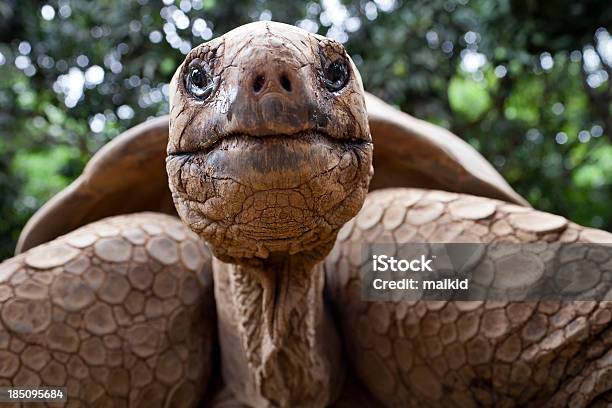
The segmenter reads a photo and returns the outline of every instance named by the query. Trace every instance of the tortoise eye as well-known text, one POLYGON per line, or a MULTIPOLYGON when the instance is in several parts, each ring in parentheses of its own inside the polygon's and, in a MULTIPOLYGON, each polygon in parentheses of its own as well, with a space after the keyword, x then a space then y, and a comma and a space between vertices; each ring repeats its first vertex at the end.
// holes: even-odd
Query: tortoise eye
POLYGON ((329 64, 324 70, 323 75, 323 81, 327 89, 332 92, 336 92, 340 90, 347 84, 349 77, 349 70, 347 62, 343 59, 337 59, 329 64))
POLYGON ((199 99, 205 99, 212 94, 214 82, 212 77, 205 66, 199 61, 194 61, 190 66, 186 81, 186 88, 193 96, 199 99))

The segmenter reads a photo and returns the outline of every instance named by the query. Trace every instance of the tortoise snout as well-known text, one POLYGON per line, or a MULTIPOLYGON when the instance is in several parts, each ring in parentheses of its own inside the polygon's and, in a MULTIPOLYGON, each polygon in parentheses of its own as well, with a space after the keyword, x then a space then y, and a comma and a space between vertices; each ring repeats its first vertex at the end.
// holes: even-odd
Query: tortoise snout
POLYGON ((264 48, 257 51, 252 51, 242 71, 243 75, 237 86, 237 96, 232 107, 231 117, 236 121, 233 125, 237 128, 247 130, 251 135, 292 134, 313 129, 317 126, 312 122, 314 106, 312 91, 313 85, 308 70, 300 68, 304 66, 298 58, 284 49, 280 57, 269 52, 264 48))

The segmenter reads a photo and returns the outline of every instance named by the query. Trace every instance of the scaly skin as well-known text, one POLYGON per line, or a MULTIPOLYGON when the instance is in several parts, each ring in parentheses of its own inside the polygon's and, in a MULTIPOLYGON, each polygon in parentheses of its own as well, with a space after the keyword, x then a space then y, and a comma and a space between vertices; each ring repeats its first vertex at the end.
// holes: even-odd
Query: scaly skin
POLYGON ((193 406, 202 396, 210 375, 215 328, 209 251, 193 233, 174 217, 149 212, 106 219, 89 225, 0 264, 0 386, 66 386, 68 394, 68 407, 114 406, 193 406))
MULTIPOLYGON (((605 406, 609 405, 612 302, 362 302, 355 259, 359 260, 362 242, 571 242, 611 242, 612 234, 582 227, 552 215, 488 199, 437 191, 390 189, 370 193, 360 213, 340 230, 335 247, 324 262, 327 296, 338 316, 338 326, 350 361, 342 363, 349 379, 334 406, 363 406, 375 398, 388 406, 567 406, 605 406), (357 377, 364 387, 354 384, 357 377)), ((236 396, 227 389, 220 394, 203 396, 210 379, 221 375, 215 370, 211 378, 213 344, 218 342, 212 314, 211 259, 206 247, 175 218, 160 214, 145 213, 104 219, 0 264, 0 355, 0 383, 7 385, 67 385, 70 406, 162 406, 175 398, 184 398, 175 406, 193 406, 194 400, 215 397, 214 407, 237 406, 236 396)), ((220 273, 231 265, 217 263, 218 319, 229 323, 230 302, 222 298, 228 275, 220 273)), ((612 259, 601 259, 600 272, 612 270, 612 259)), ((232 342, 227 335, 221 335, 222 342, 232 342)), ((258 313, 256 301, 250 313, 258 313)))
MULTIPOLYGON (((575 242, 612 243, 612 234, 579 226, 557 216, 493 200, 445 192, 410 189, 388 189, 370 193, 359 215, 340 230, 335 247, 325 261, 329 297, 338 313, 349 357, 358 375, 379 400, 390 406, 552 406, 587 406, 612 387, 612 302, 462 302, 430 301, 394 302, 362 302, 360 294, 359 265, 363 243, 458 242, 575 242)), ((612 260, 605 251, 591 273, 612 273, 612 260)))

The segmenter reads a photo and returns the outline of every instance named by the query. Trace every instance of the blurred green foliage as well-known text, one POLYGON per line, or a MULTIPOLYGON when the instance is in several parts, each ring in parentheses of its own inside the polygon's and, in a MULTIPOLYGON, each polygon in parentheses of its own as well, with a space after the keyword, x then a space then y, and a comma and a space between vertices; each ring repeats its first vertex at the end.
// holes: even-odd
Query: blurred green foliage
POLYGON ((242 0, 120 1, 52 0, 48 2, 0 0, 0 226, 0 259, 10 256, 21 228, 34 211, 79 174, 91 154, 128 127, 167 111, 167 84, 176 66, 192 46, 244 23, 261 19, 272 19, 297 25, 343 41, 359 67, 367 89, 411 114, 449 128, 480 150, 521 194, 537 208, 558 213, 582 224, 612 230, 612 79, 611 7, 607 1, 465 0, 325 0, 308 2, 276 0, 242 0))

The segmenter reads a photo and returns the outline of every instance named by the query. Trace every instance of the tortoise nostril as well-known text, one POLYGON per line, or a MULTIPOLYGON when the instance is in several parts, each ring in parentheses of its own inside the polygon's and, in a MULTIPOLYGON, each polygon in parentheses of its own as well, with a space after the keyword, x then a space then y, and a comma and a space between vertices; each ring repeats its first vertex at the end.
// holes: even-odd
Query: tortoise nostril
POLYGON ((265 83, 265 77, 261 75, 258 75, 255 79, 253 83, 253 91, 256 93, 258 93, 263 87, 265 83))
POLYGON ((280 79, 280 83, 283 89, 284 89, 288 92, 291 92, 292 88, 291 82, 287 76, 286 74, 283 74, 280 79))

